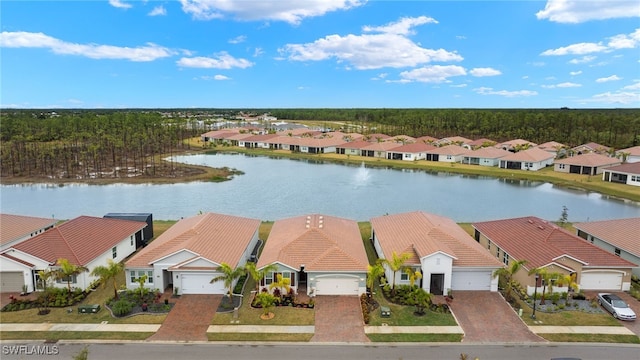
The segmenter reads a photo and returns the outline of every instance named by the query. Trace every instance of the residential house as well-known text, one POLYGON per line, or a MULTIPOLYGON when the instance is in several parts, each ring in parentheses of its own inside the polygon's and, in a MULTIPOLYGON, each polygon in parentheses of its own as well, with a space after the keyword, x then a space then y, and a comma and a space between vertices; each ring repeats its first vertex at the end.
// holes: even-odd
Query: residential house
POLYGON ((625 162, 631 163, 640 162, 640 146, 636 146, 628 148, 622 149, 621 149, 616 152, 619 157, 625 162))
POLYGON ((266 149, 270 148, 269 141, 270 140, 279 136, 280 135, 274 134, 262 134, 260 135, 255 135, 242 139, 242 145, 238 146, 243 146, 247 148, 261 148, 266 149))
POLYGON ((344 155, 349 155, 364 156, 362 153, 364 148, 371 145, 371 142, 363 140, 358 140, 354 141, 348 142, 336 146, 336 153, 344 155))
POLYGON ((554 161, 554 171, 567 173, 591 175, 601 174, 605 168, 607 168, 621 164, 621 160, 617 158, 603 155, 596 153, 586 153, 584 154, 570 157, 554 161))
MULTIPOLYGON (((83 289, 87 288, 98 279, 89 274, 95 267, 107 265, 107 260, 120 262, 136 251, 135 237, 147 226, 144 222, 85 216, 80 216, 49 229, 29 239, 23 241, 4 250, 0 256, 0 267, 3 273, 3 291, 14 291, 25 286, 29 292, 34 291, 39 285, 39 278, 38 274, 39 270, 55 269, 57 261, 62 258, 67 259, 71 265, 85 266, 89 270, 71 278, 71 286, 83 289), (4 282, 8 278, 12 280, 5 288, 4 282)), ((54 286, 66 287, 68 282, 59 280, 54 286)))
POLYGON ((388 138, 384 141, 390 141, 403 145, 413 143, 417 140, 415 138, 407 135, 399 135, 388 138))
POLYGON ((473 142, 473 140, 460 136, 451 136, 453 137, 448 137, 442 138, 436 141, 435 145, 439 146, 454 145, 463 146, 473 142))
POLYGON ((446 145, 429 150, 426 151, 426 161, 434 161, 447 162, 454 163, 461 162, 466 154, 470 153, 470 150, 458 145, 450 144, 452 145, 446 145))
POLYGON ((537 145, 536 147, 551 153, 557 158, 565 157, 567 154, 567 149, 568 147, 564 144, 554 141, 550 141, 542 144, 537 145))
MULTIPOLYGON (((491 254, 508 266, 513 261, 525 260, 526 264, 513 276, 531 295, 538 286, 538 293, 542 290, 540 281, 536 285, 534 276, 528 273, 535 269, 543 269, 549 274, 573 275, 581 290, 608 291, 629 291, 632 271, 637 265, 602 249, 552 223, 536 217, 525 217, 473 223, 475 239, 491 254)), ((565 292, 569 289, 556 286, 554 291, 565 292)))
POLYGON ((335 137, 306 138, 301 138, 299 142, 300 152, 307 153, 315 154, 328 153, 335 153, 338 146, 344 144, 344 141, 340 135, 335 137))
POLYGON ((632 271, 635 276, 640 278, 640 216, 635 218, 619 219, 596 221, 572 224, 576 229, 578 236, 603 249, 608 252, 627 260, 637 265, 632 271))
MULTIPOLYGON (((406 253, 410 255, 404 266, 421 272, 422 278, 416 284, 430 293, 436 295, 447 294, 448 290, 473 290, 498 291, 498 280, 492 273, 503 265, 501 261, 490 255, 465 231, 451 219, 437 215, 418 211, 406 213, 382 216, 371 219, 372 234, 371 238, 378 258, 392 260, 394 251, 397 256, 406 253)), ((403 271, 394 274, 390 268, 385 266, 385 276, 389 283, 395 277, 394 284, 399 285, 409 284, 409 276, 403 271)))
POLYGON ((388 151, 397 147, 402 146, 394 142, 388 142, 384 141, 382 142, 377 142, 371 143, 367 146, 363 147, 361 152, 362 156, 372 157, 379 158, 388 158, 388 151))
POLYGON ((360 295, 366 291, 366 278, 368 261, 357 222, 353 220, 317 214, 294 217, 275 221, 256 266, 259 270, 273 263, 279 268, 265 275, 260 284, 261 288, 271 291, 272 284, 278 280, 278 275, 285 279, 289 279, 290 287, 294 293, 305 293, 311 296, 322 295, 360 295))
POLYGON ((570 149, 569 153, 573 155, 579 155, 587 153, 609 154, 611 152, 612 148, 593 142, 583 144, 570 149))
POLYGON ((434 137, 426 135, 425 135, 415 139, 415 142, 421 142, 429 144, 434 144, 436 143, 438 139, 434 137))
POLYGON ((221 142, 235 146, 245 147, 245 139, 255 136, 254 134, 250 133, 246 132, 248 133, 239 133, 227 136, 225 136, 224 140, 221 142))
POLYGON ((399 146, 392 149, 387 152, 387 159, 409 161, 422 160, 426 159, 426 151, 432 150, 436 148, 435 146, 421 142, 417 142, 415 143, 411 143, 404 145, 399 146))
POLYGON ((371 142, 380 142, 385 141, 390 138, 392 137, 390 136, 385 134, 379 133, 374 133, 372 134, 367 134, 363 136, 363 140, 365 140, 371 142))
POLYGON ((513 152, 517 152, 528 149, 537 145, 534 143, 527 140, 521 139, 510 140, 496 145, 496 147, 500 148, 507 151, 513 152))
POLYGON ((553 154, 538 148, 533 147, 526 150, 523 150, 501 158, 500 159, 499 168, 536 171, 546 167, 552 165, 555 157, 553 154))
POLYGON ((474 150, 479 149, 485 147, 492 147, 496 145, 496 142, 492 140, 485 138, 480 138, 467 143, 463 145, 462 146, 470 150, 474 150))
POLYGON ((258 231, 261 221, 254 219, 214 213, 204 213, 189 218, 181 219, 125 263, 126 281, 127 288, 132 289, 139 286, 136 280, 147 274, 145 287, 162 291, 171 286, 176 294, 225 294, 227 290, 222 281, 210 283, 212 279, 222 274, 217 270, 223 263, 235 268, 244 266, 256 249, 259 242, 258 231))
POLYGON ((603 175, 603 181, 619 183, 635 186, 640 186, 640 162, 633 163, 627 163, 605 169, 604 168, 603 175))
POLYGON ((463 158, 463 163, 467 164, 485 166, 498 166, 500 162, 500 158, 513 154, 511 152, 499 148, 493 147, 481 147, 466 154, 463 158))
POLYGON ((44 218, 11 214, 4 214, 0 213, 0 252, 12 246, 37 235, 55 226, 58 220, 51 218, 44 218))

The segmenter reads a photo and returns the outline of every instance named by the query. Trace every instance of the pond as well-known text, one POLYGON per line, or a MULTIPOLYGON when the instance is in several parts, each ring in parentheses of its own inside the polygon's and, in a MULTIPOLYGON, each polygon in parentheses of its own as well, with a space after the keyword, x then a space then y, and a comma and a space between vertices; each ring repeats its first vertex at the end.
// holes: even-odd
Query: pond
POLYGON ((178 219, 195 215, 201 212, 215 212, 266 220, 272 220, 313 213, 319 213, 363 221, 381 215, 420 210, 452 218, 458 222, 484 221, 524 216, 534 216, 553 221, 560 217, 564 206, 568 207, 568 221, 575 222, 635 217, 640 216, 640 203, 617 199, 592 192, 561 188, 548 183, 494 178, 417 170, 407 170, 338 164, 330 162, 284 159, 240 154, 219 153, 176 156, 176 161, 191 164, 233 168, 245 172, 229 181, 219 183, 199 182, 172 184, 122 184, 100 185, 68 184, 4 185, 0 187, 2 212, 62 219, 67 219, 82 215, 102 216, 110 212, 151 212, 155 219, 178 219))

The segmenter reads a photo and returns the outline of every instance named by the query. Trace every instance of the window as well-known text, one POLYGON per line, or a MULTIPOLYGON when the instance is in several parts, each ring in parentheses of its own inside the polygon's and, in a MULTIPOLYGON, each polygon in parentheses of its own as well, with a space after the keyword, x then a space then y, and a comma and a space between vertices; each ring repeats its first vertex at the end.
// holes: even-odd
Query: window
POLYGON ((112 257, 115 259, 117 256, 117 247, 113 247, 112 250, 112 257))
POLYGON ((620 256, 621 254, 621 250, 619 248, 615 248, 614 250, 614 254, 617 256, 620 256))
POLYGON ((130 237, 130 246, 133 246, 134 244, 134 237, 132 234, 130 237))
POLYGON ((137 283, 137 280, 143 276, 147 274, 147 278, 145 282, 149 284, 153 284, 153 271, 151 270, 140 270, 136 271, 131 269, 130 274, 130 279, 131 283, 137 283))
POLYGON ((269 272, 269 273, 265 275, 265 285, 269 285, 273 282, 274 274, 273 272, 269 272))
POLYGON ((401 273, 401 275, 400 280, 403 281, 408 281, 409 279, 409 277, 407 273, 401 273))
POLYGON ((509 265, 509 255, 505 252, 503 252, 503 262, 505 265, 509 265))
POLYGON ((565 169, 565 164, 559 164, 559 169, 565 169))
POLYGON ((500 256, 500 250, 501 249, 497 248, 496 255, 496 256, 499 260, 500 256))
POLYGON ((72 275, 72 276, 69 277, 69 276, 61 278, 56 280, 56 282, 60 284, 65 283, 63 284, 69 283, 69 282, 74 284, 77 283, 77 277, 76 275, 72 275))
POLYGON ((487 249, 490 250, 491 250, 491 241, 488 241, 488 244, 487 249))

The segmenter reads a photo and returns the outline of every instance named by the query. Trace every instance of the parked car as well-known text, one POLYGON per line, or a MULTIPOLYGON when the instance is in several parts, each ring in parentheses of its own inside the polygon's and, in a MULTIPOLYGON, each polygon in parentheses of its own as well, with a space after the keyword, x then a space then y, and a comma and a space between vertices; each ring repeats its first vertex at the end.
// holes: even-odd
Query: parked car
POLYGON ((633 310, 629 307, 627 303, 615 294, 605 293, 598 293, 598 302, 617 319, 624 320, 636 320, 636 315, 633 310))

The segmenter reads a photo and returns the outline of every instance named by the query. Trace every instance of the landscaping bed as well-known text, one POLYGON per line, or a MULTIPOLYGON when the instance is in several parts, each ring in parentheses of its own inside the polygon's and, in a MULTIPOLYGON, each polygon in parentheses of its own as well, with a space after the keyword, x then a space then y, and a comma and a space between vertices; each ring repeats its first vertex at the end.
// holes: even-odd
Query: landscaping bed
POLYGON ((107 301, 106 306, 114 317, 123 317, 141 314, 164 314, 169 312, 175 304, 170 302, 168 297, 161 301, 162 295, 159 291, 148 291, 148 289, 143 289, 146 291, 134 290, 127 290, 119 292, 117 300, 115 297, 107 301))

